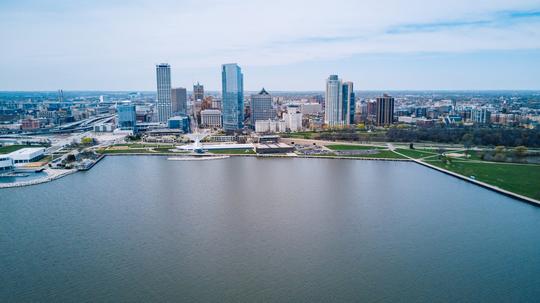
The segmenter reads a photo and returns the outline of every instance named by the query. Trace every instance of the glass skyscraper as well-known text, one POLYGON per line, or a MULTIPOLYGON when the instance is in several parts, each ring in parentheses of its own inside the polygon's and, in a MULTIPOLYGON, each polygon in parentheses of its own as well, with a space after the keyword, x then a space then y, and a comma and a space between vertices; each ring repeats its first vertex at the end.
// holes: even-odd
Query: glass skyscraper
POLYGON ((342 82, 337 75, 330 75, 326 82, 325 105, 325 124, 331 127, 343 125, 343 101, 342 82))
POLYGON ((125 130, 131 130, 136 131, 136 106, 129 102, 124 102, 126 103, 121 103, 117 105, 118 123, 117 124, 120 129, 125 130))
POLYGON ((166 122, 170 118, 172 114, 171 91, 171 80, 170 65, 166 63, 156 65, 157 92, 157 104, 158 122, 166 122))
POLYGON ((253 129, 255 126, 255 122, 259 120, 265 120, 274 119, 276 116, 276 112, 272 104, 272 97, 264 88, 257 94, 251 95, 251 122, 253 129))
POLYGON ((236 131, 243 128, 244 114, 243 78, 243 75, 239 66, 235 63, 222 65, 222 103, 223 125, 223 129, 226 131, 236 131))
POLYGON ((350 125, 354 124, 355 108, 355 95, 353 86, 353 82, 344 82, 342 86, 343 106, 343 117, 344 125, 350 125))
POLYGON ((354 124, 355 108, 355 94, 352 82, 344 82, 335 75, 330 75, 326 82, 325 107, 325 124, 330 127, 341 126, 348 126, 354 124))
POLYGON ((181 114, 187 114, 187 92, 186 88, 182 88, 180 87, 178 88, 173 88, 171 91, 171 101, 172 107, 171 105, 171 110, 174 115, 181 114))

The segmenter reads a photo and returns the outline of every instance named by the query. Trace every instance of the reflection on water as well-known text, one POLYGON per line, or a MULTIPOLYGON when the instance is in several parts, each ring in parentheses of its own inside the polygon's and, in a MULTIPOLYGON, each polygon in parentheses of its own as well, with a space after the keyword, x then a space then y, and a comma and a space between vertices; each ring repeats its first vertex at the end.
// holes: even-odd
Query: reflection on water
POLYGON ((88 172, 77 173, 49 183, 27 187, 0 190, 0 280, 0 301, 54 301, 273 302, 383 302, 409 301, 534 302, 540 295, 540 240, 540 209, 412 163, 315 159, 273 159, 233 158, 217 161, 167 161, 165 157, 108 157, 88 172))

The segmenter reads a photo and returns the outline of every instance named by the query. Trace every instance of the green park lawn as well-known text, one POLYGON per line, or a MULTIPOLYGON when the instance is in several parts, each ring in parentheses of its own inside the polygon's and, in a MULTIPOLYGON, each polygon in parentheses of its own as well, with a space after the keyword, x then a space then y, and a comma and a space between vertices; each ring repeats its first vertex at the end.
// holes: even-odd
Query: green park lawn
POLYGON ((426 160, 425 162, 451 171, 469 177, 474 176, 475 179, 501 188, 513 192, 539 200, 540 200, 540 165, 501 164, 472 162, 468 161, 453 161, 448 165, 439 160, 426 160))
POLYGON ((28 147, 32 147, 33 146, 21 145, 10 145, 6 146, 0 147, 0 154, 8 154, 12 152, 16 151, 20 149, 28 147))
POLYGON ((376 146, 360 145, 353 145, 337 144, 334 144, 330 145, 326 145, 326 147, 332 150, 340 151, 353 150, 369 150, 380 149, 384 149, 384 148, 376 146))
POLYGON ((416 159, 422 158, 430 156, 435 156, 438 154, 437 153, 433 151, 429 151, 417 149, 396 149, 396 151, 402 154, 410 157, 416 159))
POLYGON ((374 154, 356 155, 349 155, 345 157, 367 158, 388 159, 406 159, 406 158, 390 150, 379 150, 378 153, 374 154))

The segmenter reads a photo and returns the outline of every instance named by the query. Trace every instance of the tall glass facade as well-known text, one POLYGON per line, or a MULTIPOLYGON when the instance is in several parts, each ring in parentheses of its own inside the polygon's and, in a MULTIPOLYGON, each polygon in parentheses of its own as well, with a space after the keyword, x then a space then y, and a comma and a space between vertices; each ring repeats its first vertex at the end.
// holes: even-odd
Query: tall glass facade
POLYGON ((134 104, 128 103, 122 103, 117 105, 118 125, 119 128, 125 130, 132 130, 136 131, 136 107, 134 104))
POLYGON ((342 84, 343 107, 343 117, 344 125, 350 125, 354 124, 355 106, 355 95, 353 86, 353 82, 346 82, 342 84))
POLYGON ((226 131, 236 131, 243 128, 244 114, 243 78, 243 75, 240 67, 235 63, 227 64, 222 65, 222 103, 223 125, 223 129, 226 131))
POLYGON ((157 104, 158 122, 166 122, 170 118, 172 114, 171 91, 171 81, 170 64, 163 63, 156 65, 157 94, 157 104))
POLYGON ((257 94, 251 95, 251 122, 253 129, 255 126, 255 122, 259 120, 265 120, 274 119, 276 116, 276 111, 273 107, 272 102, 272 97, 264 88, 257 94))
POLYGON ((326 82, 325 105, 325 123, 329 126, 336 126, 343 125, 343 103, 342 86, 342 82, 337 75, 330 75, 326 82))

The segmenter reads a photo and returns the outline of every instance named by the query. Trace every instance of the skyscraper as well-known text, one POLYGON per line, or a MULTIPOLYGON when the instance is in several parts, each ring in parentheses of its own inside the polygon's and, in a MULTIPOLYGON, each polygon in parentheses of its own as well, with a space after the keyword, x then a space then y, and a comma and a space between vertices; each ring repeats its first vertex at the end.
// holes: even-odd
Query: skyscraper
POLYGON ((342 86, 343 106, 343 117, 344 125, 350 125, 354 124, 355 108, 355 95, 353 86, 353 82, 344 82, 342 86))
POLYGON ((389 125, 393 123, 394 113, 394 98, 386 94, 381 97, 376 97, 376 124, 380 126, 389 125))
POLYGON ((172 112, 171 95, 171 86, 170 65, 166 63, 156 65, 157 91, 157 104, 158 122, 167 122, 168 118, 171 117, 172 112))
POLYGON ((222 103, 223 125, 223 129, 226 131, 236 131, 243 128, 244 112, 243 87, 243 75, 239 66, 235 63, 222 65, 222 103))
POLYGON ((258 120, 265 120, 274 119, 276 115, 276 112, 273 107, 272 102, 272 97, 264 88, 257 94, 251 95, 251 121, 252 127, 255 127, 255 122, 258 120))
POLYGON ((195 83, 193 86, 193 99, 194 101, 199 100, 203 100, 204 98, 204 86, 200 84, 198 81, 196 85, 195 83))
POLYGON ((325 124, 331 127, 336 126, 343 125, 343 101, 342 82, 337 75, 330 75, 326 82, 325 105, 325 124))
POLYGON ((182 88, 181 87, 177 88, 173 88, 171 92, 172 113, 176 115, 179 114, 187 114, 187 92, 186 88, 182 88))

